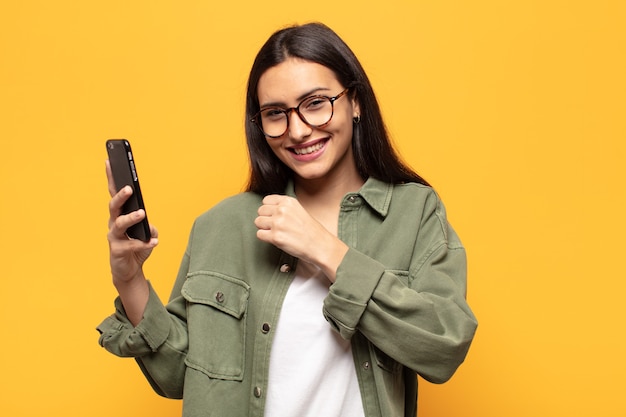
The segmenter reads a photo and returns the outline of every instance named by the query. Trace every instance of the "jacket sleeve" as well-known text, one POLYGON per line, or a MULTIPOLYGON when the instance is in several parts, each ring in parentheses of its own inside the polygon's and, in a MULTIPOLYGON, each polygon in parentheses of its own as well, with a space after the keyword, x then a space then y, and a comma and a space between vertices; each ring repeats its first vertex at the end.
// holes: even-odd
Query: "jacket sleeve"
POLYGON ((445 211, 438 198, 433 192, 423 211, 419 229, 414 246, 407 277, 401 279, 398 272, 388 268, 380 262, 351 247, 338 269, 336 282, 332 285, 324 305, 324 313, 326 318, 344 338, 349 339, 357 330, 361 333, 382 352, 434 383, 443 383, 450 378, 465 358, 477 326, 477 322, 465 299, 466 287, 466 254, 457 236, 446 220, 445 211))
MULTIPOLYGON (((188 338, 185 314, 186 307, 184 299, 173 294, 170 302, 167 306, 163 305, 155 291, 150 284, 149 300, 142 319, 135 328, 127 317, 119 297, 115 301, 116 312, 104 320, 97 328, 100 333, 99 343, 108 351, 120 357, 133 357, 138 363, 142 371, 155 391, 160 395, 171 398, 182 398, 182 394, 185 369, 185 360, 188 344, 188 338)), ((177 283, 185 278, 188 261, 186 254, 179 272, 177 283)), ((175 289, 181 287, 177 285, 175 289)))

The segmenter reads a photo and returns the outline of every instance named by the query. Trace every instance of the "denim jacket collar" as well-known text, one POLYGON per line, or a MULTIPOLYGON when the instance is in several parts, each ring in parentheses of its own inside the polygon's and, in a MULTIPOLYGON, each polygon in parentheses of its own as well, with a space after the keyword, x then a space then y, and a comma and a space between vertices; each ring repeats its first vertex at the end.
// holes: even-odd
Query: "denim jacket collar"
MULTIPOLYGON (((352 196, 357 195, 361 196, 366 203, 376 212, 383 217, 387 216, 393 190, 393 185, 371 177, 369 177, 359 191, 355 193, 349 193, 343 198, 344 202, 352 196)), ((295 189, 295 185, 293 179, 289 179, 285 192, 286 195, 296 198, 295 189)))

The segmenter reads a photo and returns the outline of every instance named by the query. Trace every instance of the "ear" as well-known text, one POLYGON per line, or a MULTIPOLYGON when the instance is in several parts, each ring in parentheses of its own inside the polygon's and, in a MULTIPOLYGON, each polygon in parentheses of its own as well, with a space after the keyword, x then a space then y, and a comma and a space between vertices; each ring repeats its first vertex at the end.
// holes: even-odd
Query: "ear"
POLYGON ((361 114, 360 106, 358 100, 356 99, 356 95, 355 95, 351 98, 351 102, 353 110, 353 118, 360 118, 361 114))

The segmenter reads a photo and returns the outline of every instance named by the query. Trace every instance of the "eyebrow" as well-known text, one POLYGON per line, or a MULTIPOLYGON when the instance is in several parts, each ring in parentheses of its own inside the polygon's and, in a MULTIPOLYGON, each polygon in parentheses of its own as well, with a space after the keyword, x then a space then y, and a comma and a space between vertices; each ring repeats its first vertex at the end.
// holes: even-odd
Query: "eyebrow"
MULTIPOLYGON (((299 102, 303 100, 308 97, 312 96, 325 91, 330 91, 330 88, 324 87, 317 87, 308 91, 296 98, 297 101, 299 102)), ((260 109, 271 107, 286 107, 287 105, 283 102, 272 102, 266 103, 260 105, 260 109)))

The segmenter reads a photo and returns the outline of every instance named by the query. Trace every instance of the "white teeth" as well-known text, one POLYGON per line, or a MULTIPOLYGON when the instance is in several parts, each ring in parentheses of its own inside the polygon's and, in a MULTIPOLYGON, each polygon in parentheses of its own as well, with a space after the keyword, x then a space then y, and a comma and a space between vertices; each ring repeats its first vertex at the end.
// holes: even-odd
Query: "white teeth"
POLYGON ((323 147, 324 143, 320 142, 316 144, 305 148, 294 149, 294 152, 298 155, 304 155, 312 153, 319 150, 323 147))

